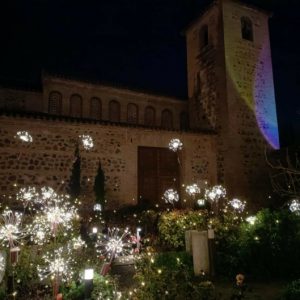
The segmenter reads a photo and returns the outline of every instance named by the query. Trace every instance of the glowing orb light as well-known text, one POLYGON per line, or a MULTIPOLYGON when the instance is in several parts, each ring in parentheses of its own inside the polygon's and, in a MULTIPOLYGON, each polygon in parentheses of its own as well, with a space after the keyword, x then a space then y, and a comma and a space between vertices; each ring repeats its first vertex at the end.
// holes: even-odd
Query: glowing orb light
POLYGON ((82 136, 78 136, 81 138, 82 144, 84 148, 84 149, 89 150, 93 148, 94 147, 94 143, 92 137, 89 135, 80 135, 82 136))
POLYGON ((30 132, 24 131, 19 131, 16 133, 16 137, 20 139, 20 140, 24 142, 29 143, 33 142, 33 138, 32 137, 29 133, 30 132))
POLYGON ((183 144, 179 139, 175 138, 173 140, 172 138, 170 142, 169 143, 169 149, 175 152, 177 152, 177 151, 182 149, 183 145, 183 144))
POLYGON ((296 214, 299 215, 300 215, 300 201, 297 199, 293 199, 289 205, 289 208, 291 212, 296 214))
POLYGON ((246 220, 249 224, 254 225, 257 219, 257 217, 255 216, 250 216, 246 218, 246 220))
POLYGON ((12 248, 16 246, 16 243, 18 243, 20 239, 26 236, 26 230, 22 228, 22 219, 23 215, 21 213, 15 212, 12 211, 7 209, 2 213, 0 221, 0 241, 4 242, 8 246, 12 248))
POLYGON ((236 199, 234 199, 230 201, 229 202, 230 205, 237 211, 242 212, 244 210, 245 206, 245 202, 242 202, 241 200, 234 198, 236 199))
POLYGON ((114 228, 110 229, 109 227, 107 234, 101 234, 98 239, 96 243, 97 252, 104 256, 111 261, 116 257, 130 254, 132 251, 132 243, 130 237, 130 233, 127 228, 123 231, 122 231, 118 228, 114 228))
POLYGON ((186 186, 186 192, 191 196, 195 196, 193 195, 198 194, 200 193, 200 189, 197 184, 194 184, 186 186))
POLYGON ((205 199, 198 199, 197 202, 198 206, 202 207, 205 206, 205 199))
POLYGON ((220 185, 218 185, 211 188, 212 189, 207 189, 205 192, 205 198, 213 202, 216 201, 217 201, 221 198, 226 196, 226 189, 220 185))
POLYGON ((172 189, 169 189, 164 192, 164 196, 163 197, 166 203, 174 204, 174 202, 178 202, 179 200, 179 195, 177 191, 172 189))
POLYGON ((102 211, 102 207, 101 204, 97 203, 94 205, 94 211, 102 211))

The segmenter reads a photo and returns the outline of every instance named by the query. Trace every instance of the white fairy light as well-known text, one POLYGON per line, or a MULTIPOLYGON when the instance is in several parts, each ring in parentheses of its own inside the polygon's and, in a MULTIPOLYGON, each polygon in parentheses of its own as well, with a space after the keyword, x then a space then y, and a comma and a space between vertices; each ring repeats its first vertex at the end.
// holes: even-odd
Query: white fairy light
POLYGON ((79 236, 75 238, 74 238, 70 241, 71 247, 73 250, 77 250, 83 248, 87 246, 85 242, 85 241, 82 240, 80 236, 79 236))
POLYGON ((183 145, 183 144, 179 139, 175 138, 173 139, 171 139, 169 143, 169 149, 173 151, 173 152, 177 152, 177 151, 182 149, 183 145))
POLYGON ((294 199, 290 202, 289 207, 289 208, 291 212, 296 214, 299 215, 300 215, 300 201, 298 199, 294 199))
POLYGON ((205 198, 213 202, 216 201, 217 201, 221 198, 226 196, 226 189, 220 185, 216 185, 218 186, 214 186, 210 189, 206 189, 205 192, 205 198))
POLYGON ((233 198, 230 202, 229 200, 229 204, 237 211, 242 212, 244 210, 245 206, 245 202, 243 202, 240 200, 236 198, 234 200, 233 198))
POLYGON ((66 282, 72 280, 74 273, 72 266, 75 262, 70 253, 61 247, 61 248, 55 250, 54 253, 47 252, 42 258, 44 262, 44 265, 38 265, 37 267, 38 275, 41 281, 49 277, 53 280, 54 279, 61 280, 66 282))
POLYGON ((14 212, 8 209, 7 209, 2 213, 0 221, 0 241, 4 242, 8 246, 12 248, 15 247, 18 242, 19 244, 19 240, 26 236, 26 230, 22 228, 22 219, 23 215, 22 214, 18 212, 14 212))
POLYGON ((198 194, 200 193, 200 189, 198 185, 197 184, 194 184, 186 186, 186 192, 191 196, 195 196, 193 195, 198 194))
POLYGON ((164 196, 163 196, 166 203, 174 204, 174 202, 178 202, 179 200, 179 196, 177 191, 172 189, 169 189, 164 192, 164 196))
POLYGON ((32 137, 29 133, 28 131, 19 131, 17 132, 15 137, 19 138, 20 140, 24 142, 29 143, 33 142, 33 138, 32 137))
POLYGON ((47 201, 57 197, 58 196, 55 192, 53 188, 46 186, 45 186, 41 188, 41 197, 43 201, 47 201))
POLYGON ((255 216, 250 216, 246 218, 246 220, 249 224, 254 225, 257 219, 257 217, 255 216))
POLYGON ((201 207, 205 206, 205 199, 198 199, 197 202, 197 204, 201 207))
POLYGON ((79 137, 81 138, 82 144, 84 148, 84 149, 89 150, 93 148, 94 147, 94 143, 92 137, 89 135, 80 135, 79 137))
POLYGON ((98 241, 96 243, 97 252, 104 256, 112 262, 115 257, 127 255, 131 253, 132 251, 132 243, 130 237, 130 233, 127 228, 123 231, 122 231, 118 228, 114 228, 110 229, 109 227, 107 234, 101 234, 99 237, 98 241))

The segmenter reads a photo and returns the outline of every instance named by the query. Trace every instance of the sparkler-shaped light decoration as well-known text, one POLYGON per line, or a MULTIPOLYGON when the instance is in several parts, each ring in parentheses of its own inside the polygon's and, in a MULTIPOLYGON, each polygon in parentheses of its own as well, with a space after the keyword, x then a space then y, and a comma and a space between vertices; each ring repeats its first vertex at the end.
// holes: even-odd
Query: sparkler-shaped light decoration
POLYGON ((99 237, 98 241, 96 243, 97 252, 104 256, 111 262, 112 262, 115 257, 127 255, 131 253, 132 251, 132 243, 130 237, 130 233, 127 228, 123 231, 118 228, 114 228, 110 229, 109 227, 107 234, 101 234, 99 237))
POLYGON ((200 193, 200 189, 198 185, 197 184, 194 184, 186 186, 186 192, 191 196, 195 196, 195 195, 200 193))
POLYGON ((85 150, 89 150, 93 148, 94 147, 94 143, 92 137, 89 135, 80 135, 79 137, 81 138, 82 144, 85 150))
POLYGON ((164 192, 164 196, 163 197, 166 203, 174 204, 174 202, 178 202, 179 200, 179 195, 177 191, 172 189, 169 189, 164 192))
POLYGON ((71 254, 62 247, 57 249, 53 252, 47 252, 42 258, 44 262, 43 266, 39 265, 37 267, 38 275, 41 281, 49 277, 53 280, 54 279, 64 281, 66 282, 72 280, 74 273, 72 266, 75 262, 71 254))
POLYGON ((22 228, 22 214, 18 212, 14 212, 10 210, 6 209, 2 214, 1 216, 0 223, 0 241, 4 242, 7 246, 11 248, 15 247, 18 242, 19 244, 19 240, 26 236, 26 230, 22 228))
POLYGON ((217 201, 221 198, 226 196, 226 189, 220 185, 216 185, 218 186, 214 186, 210 189, 207 189, 205 192, 205 198, 213 202, 217 201))
POLYGON ((296 214, 299 215, 300 215, 300 201, 298 199, 294 199, 290 202, 289 207, 289 208, 291 212, 296 214))
POLYGON ((234 209, 235 210, 239 212, 242 212, 244 210, 245 206, 245 202, 242 202, 241 200, 234 198, 236 199, 231 199, 233 200, 229 201, 229 203, 234 209))
POLYGON ((257 219, 257 217, 255 216, 250 216, 246 218, 246 220, 249 224, 254 225, 257 219))
POLYGON ((17 132, 15 137, 20 139, 23 142, 29 143, 33 142, 33 138, 32 137, 29 133, 28 131, 19 131, 17 132))
POLYGON ((177 152, 178 150, 182 150, 183 144, 179 139, 175 138, 173 139, 171 139, 169 143, 169 149, 174 152, 177 152))
POLYGON ((30 240, 34 243, 38 245, 43 245, 49 242, 52 235, 51 226, 48 222, 44 214, 40 214, 35 215, 32 222, 28 227, 28 232, 30 232, 30 240))
POLYGON ((55 193, 54 189, 50 187, 45 186, 41 188, 41 196, 42 202, 44 202, 58 197, 59 196, 55 193))
POLYGON ((38 194, 35 187, 30 187, 30 186, 28 187, 20 188, 16 196, 16 199, 22 202, 24 206, 25 207, 27 207, 28 205, 32 205, 31 206, 36 202, 38 198, 38 194))

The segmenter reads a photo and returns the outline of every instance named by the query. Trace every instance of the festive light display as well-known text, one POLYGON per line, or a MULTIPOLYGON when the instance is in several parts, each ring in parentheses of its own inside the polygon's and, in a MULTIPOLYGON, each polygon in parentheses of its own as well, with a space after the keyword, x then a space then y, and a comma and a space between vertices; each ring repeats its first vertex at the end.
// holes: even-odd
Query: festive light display
POLYGON ((28 187, 20 188, 17 194, 16 193, 16 198, 17 200, 22 202, 25 208, 26 207, 29 205, 33 205, 36 202, 38 198, 38 194, 35 187, 30 187, 30 186, 28 187))
POLYGON ((82 136, 78 136, 81 138, 82 144, 84 148, 84 149, 89 150, 93 148, 94 147, 94 143, 92 137, 89 135, 80 135, 82 136))
POLYGON ((178 192, 172 189, 169 189, 164 192, 164 196, 163 197, 166 203, 174 204, 174 202, 178 202, 179 201, 179 197, 178 192))
POLYGON ((249 224, 254 225, 257 219, 257 217, 255 216, 250 216, 246 218, 246 220, 249 224))
POLYGON ((15 137, 20 139, 23 142, 29 143, 33 142, 33 138, 32 137, 29 133, 30 132, 24 131, 19 131, 17 132, 15 137))
POLYGON ((220 185, 216 185, 218 186, 213 186, 211 189, 207 189, 205 192, 205 198, 208 200, 213 201, 211 202, 217 201, 221 198, 226 196, 226 189, 220 185))
POLYGON ((242 202, 241 200, 234 198, 236 199, 234 199, 230 201, 229 202, 230 205, 237 211, 242 212, 244 210, 245 206, 245 202, 242 202))
POLYGON ((172 138, 170 142, 169 143, 169 149, 175 152, 177 152, 177 151, 182 149, 183 145, 183 144, 179 139, 175 138, 173 140, 172 138))
POLYGON ((42 258, 44 262, 44 265, 38 265, 37 267, 38 275, 41 281, 42 281, 49 277, 53 280, 54 279, 64 281, 66 282, 71 280, 73 278, 74 272, 72 267, 75 262, 71 255, 67 252, 61 247, 61 248, 56 249, 53 253, 47 252, 42 258))
POLYGON ((127 228, 123 231, 122 231, 118 228, 114 228, 110 229, 109 227, 107 234, 101 234, 98 239, 96 243, 97 252, 101 255, 106 257, 111 262, 112 262, 114 258, 120 256, 129 255, 132 251, 132 243, 130 237, 130 233, 127 228))
POLYGON ((300 201, 298 199, 294 199, 290 202, 289 207, 289 208, 291 212, 296 214, 299 215, 300 215, 300 201))
POLYGON ((194 184, 186 186, 186 192, 191 196, 195 196, 193 195, 198 194, 200 193, 200 189, 198 185, 197 184, 194 184))
POLYGON ((198 199, 197 202, 197 204, 201 207, 205 206, 205 199, 198 199))
POLYGON ((58 196, 55 192, 53 188, 45 186, 41 188, 41 194, 42 198, 41 196, 43 202, 46 201, 53 199, 53 198, 57 198, 58 196))
POLYGON ((94 205, 94 211, 102 211, 102 207, 101 204, 97 203, 94 205))
POLYGON ((19 243, 22 238, 26 236, 26 230, 22 228, 22 219, 23 215, 20 213, 12 211, 8 209, 4 210, 4 211, 1 216, 0 223, 0 241, 5 242, 3 243, 7 246, 11 248, 15 247, 17 243, 19 243))
POLYGON ((85 242, 85 241, 82 240, 80 236, 77 237, 72 239, 69 244, 68 247, 70 251, 73 250, 77 250, 83 248, 87 246, 85 242))

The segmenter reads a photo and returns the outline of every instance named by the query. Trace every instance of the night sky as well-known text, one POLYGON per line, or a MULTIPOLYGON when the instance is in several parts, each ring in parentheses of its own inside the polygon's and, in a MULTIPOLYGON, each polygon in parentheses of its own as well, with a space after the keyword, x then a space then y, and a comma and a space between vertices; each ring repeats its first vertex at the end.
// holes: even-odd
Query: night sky
MULTIPOLYGON (((55 0, 1 0, 0 31, 1 35, 0 58, 0 84, 19 87, 39 87, 41 70, 74 78, 115 84, 183 98, 187 98, 186 59, 185 37, 180 33, 192 19, 194 19, 208 1, 200 0, 123 0, 72 1, 55 0)), ((300 0, 249 0, 248 3, 259 3, 260 7, 273 11, 274 14, 270 22, 272 54, 278 114, 280 125, 281 141, 283 145, 300 140, 300 0)))

